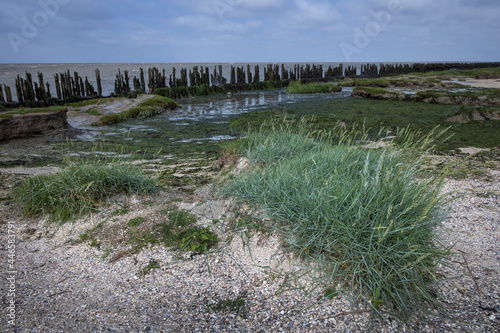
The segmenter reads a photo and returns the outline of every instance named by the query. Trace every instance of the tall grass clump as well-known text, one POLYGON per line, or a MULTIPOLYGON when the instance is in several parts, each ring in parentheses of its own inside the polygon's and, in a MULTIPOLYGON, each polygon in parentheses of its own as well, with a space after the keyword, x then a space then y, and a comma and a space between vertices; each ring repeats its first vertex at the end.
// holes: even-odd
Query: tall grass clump
POLYGON ((304 84, 298 81, 294 81, 289 84, 287 91, 290 93, 299 93, 303 94, 322 93, 340 92, 342 89, 342 87, 332 83, 312 83, 304 84))
MULTIPOLYGON (((247 136, 248 142, 247 156, 254 162, 261 162, 250 171, 226 183, 221 193, 261 208, 274 220, 272 227, 281 234, 285 244, 313 274, 319 285, 346 291, 354 307, 380 315, 388 313, 406 321, 414 316, 425 317, 427 309, 433 306, 439 309, 436 266, 444 260, 448 251, 439 245, 436 229, 444 217, 444 200, 440 193, 442 181, 423 174, 418 160, 391 145, 380 149, 371 149, 356 145, 356 140, 341 140, 332 145, 331 137, 316 139, 280 127, 274 131, 260 131, 247 136)), ((403 130, 401 136, 412 137, 403 130)))
POLYGON ((303 117, 298 121, 297 120, 284 118, 280 120, 271 119, 263 123, 258 130, 248 129, 244 143, 240 148, 245 156, 255 163, 260 164, 274 164, 282 161, 286 161, 306 153, 317 152, 324 148, 324 145, 339 144, 348 144, 355 141, 364 140, 367 138, 362 128, 360 131, 355 127, 349 129, 339 126, 337 126, 328 131, 317 130, 314 125, 316 121, 315 118, 307 117, 303 117))
POLYGON ((137 168, 133 166, 118 164, 111 165, 78 163, 67 168, 57 174, 38 176, 27 179, 14 189, 12 193, 14 200, 21 208, 23 215, 30 216, 51 215, 52 219, 64 222, 94 210, 104 203, 106 199, 115 194, 144 193, 150 193, 156 190, 154 182, 148 178, 137 168))

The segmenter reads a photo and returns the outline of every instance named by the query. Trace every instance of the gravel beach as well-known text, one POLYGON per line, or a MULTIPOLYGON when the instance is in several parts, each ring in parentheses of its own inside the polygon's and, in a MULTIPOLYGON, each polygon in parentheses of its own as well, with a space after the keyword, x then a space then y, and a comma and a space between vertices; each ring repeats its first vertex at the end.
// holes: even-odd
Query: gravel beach
MULTIPOLYGON (((88 243, 74 244, 70 242, 101 221, 106 220, 119 205, 108 207, 101 213, 60 227, 43 220, 26 220, 2 200, 0 206, 2 267, 6 276, 9 225, 16 233, 15 269, 17 273, 15 283, 15 327, 8 323, 9 285, 5 277, 0 287, 3 307, 1 322, 2 331, 11 332, 324 332, 356 332, 367 329, 367 313, 354 313, 345 297, 319 301, 316 294, 303 303, 303 292, 286 290, 295 270, 293 262, 281 254, 279 239, 254 237, 244 245, 240 237, 235 237, 216 253, 205 255, 177 255, 160 244, 112 262, 103 248, 91 247, 88 243), (156 260, 160 267, 143 276, 137 272, 152 260, 156 260), (217 303, 228 305, 216 310, 217 303)), ((375 324, 373 330, 377 332, 500 332, 500 171, 489 169, 490 180, 449 180, 443 190, 455 198, 452 204, 453 210, 445 220, 441 231, 446 245, 455 244, 450 267, 442 268, 442 274, 448 279, 442 285, 450 319, 435 318, 426 324, 403 325, 394 320, 375 324)), ((229 215, 230 203, 210 196, 209 191, 200 191, 175 204, 197 215, 201 225, 210 225, 214 219, 224 220, 229 215)), ((156 212, 162 204, 179 194, 165 192, 152 198, 132 197, 115 198, 116 202, 127 201, 131 212, 109 223, 121 223, 137 216, 153 220, 159 218, 156 212)), ((222 226, 218 231, 220 238, 225 239, 225 230, 222 226)), ((1 170, 4 179, 11 177, 1 170)))

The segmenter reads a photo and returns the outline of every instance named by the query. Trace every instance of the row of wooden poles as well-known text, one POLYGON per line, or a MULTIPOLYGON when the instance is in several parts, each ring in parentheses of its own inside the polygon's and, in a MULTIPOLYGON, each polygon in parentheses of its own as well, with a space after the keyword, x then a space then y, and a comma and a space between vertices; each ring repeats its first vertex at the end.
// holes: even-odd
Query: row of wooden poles
MULTIPOLYGON (((110 96, 129 96, 138 92, 147 93, 153 93, 161 89, 163 95, 175 98, 184 97, 189 95, 206 94, 217 92, 255 90, 268 87, 270 82, 274 88, 285 88, 290 81, 315 82, 324 82, 337 80, 346 77, 355 77, 374 78, 384 76, 407 74, 413 72, 420 73, 432 71, 458 69, 468 69, 492 67, 500 67, 500 63, 442 63, 420 64, 362 64, 359 73, 356 66, 330 66, 325 71, 322 65, 309 64, 303 65, 298 65, 288 68, 283 64, 269 64, 263 68, 263 78, 260 77, 261 70, 259 65, 254 66, 252 73, 250 65, 238 67, 231 66, 229 82, 223 75, 223 65, 217 65, 211 75, 208 67, 196 66, 189 70, 182 68, 178 74, 174 67, 168 79, 164 68, 161 72, 157 67, 149 68, 147 73, 148 81, 145 80, 145 72, 141 67, 139 77, 132 77, 133 90, 131 89, 129 72, 118 70, 115 80, 114 94, 110 96)), ((63 102, 74 102, 86 99, 103 97, 100 71, 96 68, 95 73, 97 89, 90 83, 87 77, 83 78, 75 71, 72 76, 70 71, 54 75, 56 97, 52 96, 49 83, 44 80, 43 73, 38 72, 38 82, 33 80, 31 73, 25 72, 25 79, 18 75, 15 81, 15 85, 18 103, 30 106, 44 106, 57 104, 63 102)), ((11 88, 0 84, 0 103, 13 103, 11 88)))
MULTIPOLYGON (((86 98, 91 98, 102 97, 102 88, 100 75, 100 71, 96 68, 97 92, 86 76, 84 79, 75 72, 73 77, 69 70, 65 73, 55 74, 54 79, 57 98, 52 97, 49 83, 44 81, 44 77, 43 73, 38 72, 38 82, 34 81, 31 73, 26 72, 24 78, 17 76, 15 83, 18 104, 23 104, 29 106, 36 106, 36 102, 48 105, 57 104, 57 101, 63 101, 70 102, 79 101, 86 98)), ((13 103, 11 87, 4 85, 0 85, 0 103, 13 103)))

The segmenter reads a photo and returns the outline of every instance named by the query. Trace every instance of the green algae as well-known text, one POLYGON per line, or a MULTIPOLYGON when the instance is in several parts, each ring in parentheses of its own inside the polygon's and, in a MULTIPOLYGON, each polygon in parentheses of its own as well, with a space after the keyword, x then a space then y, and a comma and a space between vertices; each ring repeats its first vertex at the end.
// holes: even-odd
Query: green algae
POLYGON ((0 119, 6 119, 11 118, 16 115, 24 115, 38 113, 48 113, 59 112, 67 110, 67 108, 63 106, 58 105, 44 108, 21 108, 15 109, 0 113, 0 119))

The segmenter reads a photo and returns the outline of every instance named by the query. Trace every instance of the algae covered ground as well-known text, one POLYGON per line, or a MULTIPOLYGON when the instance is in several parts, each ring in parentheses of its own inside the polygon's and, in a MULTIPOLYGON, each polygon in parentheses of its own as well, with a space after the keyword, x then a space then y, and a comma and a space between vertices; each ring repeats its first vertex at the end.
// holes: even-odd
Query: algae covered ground
POLYGON ((450 138, 445 142, 437 142, 438 148, 444 152, 463 147, 493 148, 500 144, 500 120, 480 121, 473 121, 466 123, 454 123, 447 120, 451 117, 486 108, 477 108, 470 106, 427 104, 414 102, 374 100, 349 98, 333 98, 299 102, 279 106, 265 113, 249 113, 242 115, 233 121, 233 128, 243 129, 248 124, 259 126, 263 118, 275 116, 286 116, 292 119, 297 119, 303 116, 314 117, 314 121, 320 129, 326 129, 336 126, 345 126, 349 129, 356 125, 359 129, 364 126, 372 135, 377 134, 382 128, 392 130, 408 126, 412 129, 424 133, 428 132, 438 125, 444 128, 450 127, 448 131, 450 138))
MULTIPOLYGON (((490 114, 498 111, 500 106, 446 105, 408 101, 363 99, 350 97, 353 88, 344 86, 340 92, 317 94, 292 94, 283 89, 194 97, 178 100, 180 108, 148 118, 132 118, 119 123, 96 127, 84 127, 79 137, 52 144, 53 154, 35 154, 35 158, 15 157, 25 166, 42 165, 48 162, 59 165, 65 156, 83 159, 161 160, 161 164, 174 164, 187 158, 196 160, 204 166, 213 165, 222 152, 221 144, 225 141, 243 137, 248 128, 256 128, 269 119, 285 118, 289 121, 296 121, 303 117, 320 129, 330 129, 338 126, 366 131, 374 137, 382 128, 388 136, 398 128, 408 127, 425 135, 436 126, 447 129, 447 140, 436 141, 436 152, 444 154, 453 153, 460 148, 472 147, 490 149, 500 146, 500 119, 474 120, 473 114, 490 114)), ((106 109, 105 103, 120 103, 110 100, 97 101, 95 108, 89 104, 73 106, 78 113, 90 115, 94 110, 96 114, 102 114, 106 109)))
POLYGON ((494 110, 495 106, 446 105, 432 104, 405 101, 373 100, 351 97, 349 88, 345 88, 342 92, 319 94, 291 94, 284 90, 239 93, 227 95, 223 94, 206 97, 194 97, 178 101, 181 107, 171 112, 147 118, 131 119, 121 123, 93 129, 97 133, 92 140, 84 141, 77 139, 55 144, 58 151, 85 159, 92 158, 115 158, 119 156, 126 159, 140 159, 145 160, 159 158, 177 159, 194 158, 213 162, 219 157, 222 150, 221 145, 224 141, 243 137, 248 128, 256 128, 269 119, 285 118, 289 121, 296 121, 304 117, 320 129, 328 129, 339 126, 366 130, 370 135, 376 136, 383 128, 389 136, 398 128, 408 127, 425 135, 435 127, 448 128, 446 141, 436 141, 437 152, 448 153, 464 147, 491 148, 499 147, 500 141, 500 120, 491 120, 455 122, 449 120, 457 117, 494 110))

